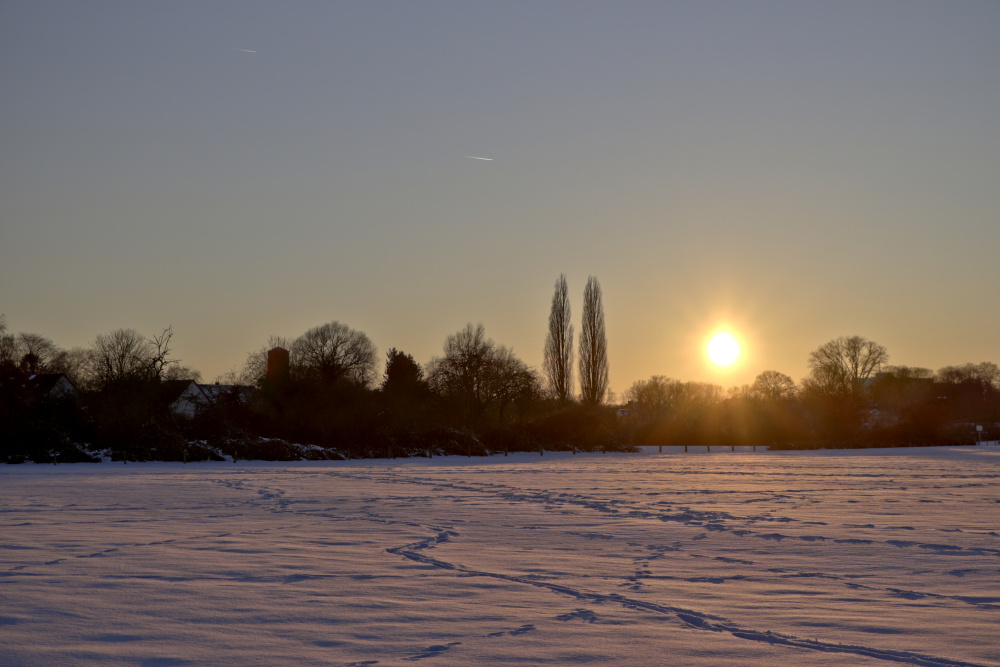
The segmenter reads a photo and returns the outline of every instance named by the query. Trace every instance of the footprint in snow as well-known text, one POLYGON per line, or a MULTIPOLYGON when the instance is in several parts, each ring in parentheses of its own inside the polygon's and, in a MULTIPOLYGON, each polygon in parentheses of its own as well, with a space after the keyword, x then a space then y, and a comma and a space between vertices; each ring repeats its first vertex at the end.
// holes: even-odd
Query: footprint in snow
POLYGON ((590 623, 594 623, 598 622, 598 615, 590 609, 578 608, 572 612, 560 615, 556 617, 557 620, 565 622, 575 620, 581 620, 590 623))
POLYGON ((534 624, 526 624, 512 630, 495 632, 485 635, 488 637, 498 637, 506 635, 515 636, 523 634, 535 629, 534 624))
POLYGON ((454 646, 462 644, 460 642, 451 642, 444 645, 434 645, 427 648, 421 653, 411 656, 405 659, 412 661, 436 656, 454 646))

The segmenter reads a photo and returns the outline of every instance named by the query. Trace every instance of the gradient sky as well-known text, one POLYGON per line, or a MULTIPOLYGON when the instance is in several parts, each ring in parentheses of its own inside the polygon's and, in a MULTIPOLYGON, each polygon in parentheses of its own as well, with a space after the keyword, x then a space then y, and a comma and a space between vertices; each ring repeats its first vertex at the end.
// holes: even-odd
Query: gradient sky
POLYGON ((0 7, 0 301, 11 330, 41 332, 62 347, 88 346, 99 333, 129 326, 151 335, 172 324, 176 356, 210 380, 239 364, 272 334, 293 337, 332 319, 366 332, 382 352, 395 345, 425 364, 465 322, 482 322, 491 337, 539 367, 554 281, 566 272, 578 329, 587 275, 598 277, 604 292, 612 388, 619 393, 652 374, 731 385, 746 383, 767 368, 803 378, 809 351, 837 336, 859 334, 886 344, 893 363, 930 367, 1000 359, 1000 2, 985 1, 543 2, 60 2, 5 0, 0 7), (702 349, 710 333, 725 325, 745 343, 742 362, 725 373, 709 367, 702 349))

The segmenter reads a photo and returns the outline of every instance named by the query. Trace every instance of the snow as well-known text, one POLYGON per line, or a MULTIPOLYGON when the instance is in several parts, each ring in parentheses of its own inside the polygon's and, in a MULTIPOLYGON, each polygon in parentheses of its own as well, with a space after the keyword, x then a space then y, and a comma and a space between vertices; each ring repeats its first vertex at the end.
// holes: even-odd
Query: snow
POLYGON ((641 454, 521 454, 508 457, 283 463, 0 465, 0 665, 130 665, 158 667, 189 665, 658 665, 1000 665, 1000 449, 971 447, 801 452, 644 450, 641 454))

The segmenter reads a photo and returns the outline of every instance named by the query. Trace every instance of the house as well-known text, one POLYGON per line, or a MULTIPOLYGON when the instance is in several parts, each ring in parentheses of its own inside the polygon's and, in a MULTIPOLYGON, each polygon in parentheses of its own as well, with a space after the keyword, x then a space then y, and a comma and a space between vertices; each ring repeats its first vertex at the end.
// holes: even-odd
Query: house
POLYGON ((257 390, 253 387, 240 385, 215 383, 213 384, 200 384, 199 387, 212 404, 216 404, 223 400, 227 400, 235 403, 242 404, 248 403, 257 390))
POLYGON ((80 395, 77 389, 65 374, 58 373, 30 375, 27 381, 28 389, 42 400, 49 399, 56 399, 76 398, 80 395))
POLYGON ((626 405, 619 407, 616 412, 616 417, 626 419, 636 416, 637 412, 636 408, 633 401, 629 401, 626 405))
POLYGON ((188 419, 192 419, 197 415, 198 411, 209 404, 210 400, 194 380, 167 380, 160 383, 160 399, 167 406, 169 411, 173 416, 188 419))
POLYGON ((31 406, 44 401, 53 401, 78 398, 79 392, 69 379, 63 373, 34 374, 28 375, 17 373, 0 377, 0 393, 8 394, 15 397, 26 405, 31 406))

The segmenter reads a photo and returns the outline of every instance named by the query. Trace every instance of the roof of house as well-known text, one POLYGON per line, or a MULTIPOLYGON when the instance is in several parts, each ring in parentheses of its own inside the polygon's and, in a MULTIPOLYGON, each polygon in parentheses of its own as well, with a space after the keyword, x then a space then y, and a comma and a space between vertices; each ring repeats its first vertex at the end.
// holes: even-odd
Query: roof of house
POLYGON ((221 384, 216 383, 214 384, 199 384, 199 387, 208 398, 214 402, 223 397, 232 397, 242 402, 246 400, 255 391, 254 387, 241 385, 221 384))
POLYGON ((192 380, 167 380, 160 383, 160 396, 167 404, 171 404, 178 400, 184 393, 190 390, 192 386, 200 395, 204 396, 204 393, 196 382, 192 380))
POLYGON ((76 393, 77 389, 63 373, 32 374, 27 376, 19 373, 0 376, 0 389, 10 391, 21 395, 39 398, 49 396, 58 384, 62 381, 71 389, 72 393, 76 393))

